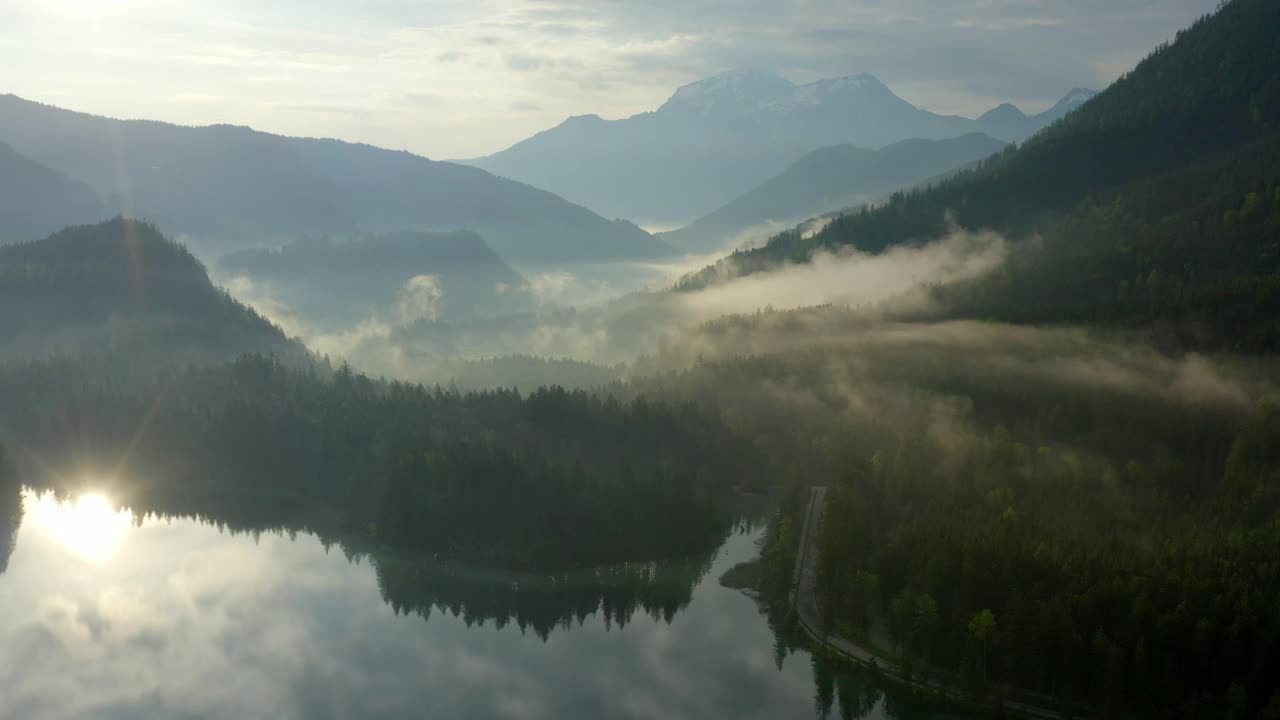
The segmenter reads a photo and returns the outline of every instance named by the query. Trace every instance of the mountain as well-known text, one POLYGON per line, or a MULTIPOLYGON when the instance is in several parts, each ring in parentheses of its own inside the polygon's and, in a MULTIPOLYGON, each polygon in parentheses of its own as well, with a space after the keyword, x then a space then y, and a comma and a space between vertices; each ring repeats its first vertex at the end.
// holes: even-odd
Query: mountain
POLYGON ((503 260, 475 233, 464 231, 434 233, 408 231, 375 235, 370 234, 343 241, 324 239, 299 239, 277 250, 260 249, 240 251, 224 256, 218 265, 221 273, 246 277, 269 288, 273 296, 296 309, 309 323, 319 326, 347 327, 376 313, 389 321, 405 323, 424 318, 458 320, 525 310, 534 302, 524 278, 503 260))
POLYGON ((168 233, 180 233, 213 250, 289 241, 305 234, 469 229, 483 234, 503 256, 515 260, 596 260, 655 257, 672 251, 631 223, 607 220, 551 194, 468 166, 428 160, 411 154, 333 140, 290 138, 233 126, 185 127, 150 121, 110 119, 64 110, 8 95, 0 97, 0 139, 40 163, 99 190, 108 201, 111 211, 149 218, 168 233))
POLYGON ((906 140, 873 151, 846 144, 822 148, 806 155, 781 173, 722 207, 683 228, 658 235, 661 239, 690 251, 709 252, 721 249, 757 229, 793 225, 806 219, 865 203, 999 152, 1007 143, 976 133, 946 140, 906 140))
POLYGON ((1029 137, 1041 129, 1066 116, 1096 95, 1095 91, 1082 88, 1074 88, 1050 108, 1039 114, 1028 116, 1015 106, 1007 103, 998 106, 979 117, 976 122, 981 131, 994 137, 1004 138, 1013 141, 1029 137))
POLYGON ((0 143, 0 243, 39 239, 66 225, 96 221, 108 216, 105 207, 95 192, 88 186, 73 180, 18 153, 4 143, 0 143))
POLYGON ((811 238, 791 231, 772 238, 768 244, 682 282, 683 287, 699 286, 725 277, 805 261, 816 249, 852 246, 869 253, 942 236, 955 227, 995 230, 1020 243, 1005 269, 984 280, 939 290, 939 305, 955 315, 1025 322, 1101 323, 1146 329, 1168 347, 1280 351, 1280 120, 1280 5, 1270 0, 1233 0, 1156 51, 1100 95, 1021 146, 982 163, 981 167, 926 190, 896 194, 885 206, 841 216, 811 238))
POLYGON ((1074 91, 1051 111, 1029 118, 1017 110, 1013 121, 988 122, 931 113, 907 103, 872 75, 863 74, 796 85, 776 75, 755 70, 729 72, 681 87, 657 110, 610 122, 595 115, 577 116, 493 155, 468 162, 492 172, 543 187, 607 215, 632 218, 644 222, 682 224, 728 202, 785 169, 795 159, 821 147, 848 143, 873 149, 910 138, 945 139, 980 131, 1004 141, 1020 141, 1071 108, 1071 98, 1087 95, 1087 91, 1074 91))
POLYGON ((0 246, 0 358, 8 359, 70 354, 118 354, 130 361, 162 357, 166 359, 225 359, 249 352, 274 353, 290 360, 305 357, 305 350, 274 326, 211 284, 204 267, 184 248, 166 239, 151 225, 118 218, 99 224, 67 228, 44 239, 0 246))

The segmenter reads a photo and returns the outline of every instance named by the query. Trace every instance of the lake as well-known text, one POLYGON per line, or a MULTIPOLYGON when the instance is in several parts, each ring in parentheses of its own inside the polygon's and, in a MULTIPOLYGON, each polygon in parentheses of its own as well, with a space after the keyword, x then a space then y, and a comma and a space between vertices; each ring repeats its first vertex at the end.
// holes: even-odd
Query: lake
POLYGON ((196 519, 137 517, 92 494, 64 501, 23 489, 20 514, 0 525, 0 716, 19 718, 664 718, 813 718, 829 705, 831 717, 897 718, 912 715, 884 697, 868 680, 814 661, 804 650, 790 653, 778 668, 774 635, 755 600, 716 581, 726 569, 755 555, 759 529, 739 531, 708 557, 542 578, 365 555, 349 558, 342 548, 305 533, 236 534, 196 519))

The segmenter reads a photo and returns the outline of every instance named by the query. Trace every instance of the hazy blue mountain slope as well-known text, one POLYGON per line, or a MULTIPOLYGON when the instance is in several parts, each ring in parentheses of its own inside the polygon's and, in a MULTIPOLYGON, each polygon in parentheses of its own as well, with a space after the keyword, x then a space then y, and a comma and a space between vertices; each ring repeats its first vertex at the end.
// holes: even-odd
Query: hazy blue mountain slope
POLYGON ((586 260, 651 257, 671 251, 632 224, 609 221, 552 194, 466 166, 428 160, 415 155, 337 141, 288 138, 234 126, 183 127, 159 122, 109 119, 43 105, 9 95, 0 97, 0 139, 38 162, 97 188, 115 211, 146 217, 168 232, 189 234, 206 249, 217 250, 291 240, 303 234, 347 234, 367 231, 472 229, 483 233, 506 258, 540 260, 586 260))
POLYGON ((64 226, 105 219, 107 212, 101 200, 92 189, 42 165, 18 153, 4 143, 0 143, 0 244, 39 239, 64 226))
POLYGON ((779 225, 788 226, 812 217, 844 209, 867 202, 991 155, 1006 147, 1006 143, 981 134, 971 134, 948 140, 906 140, 873 152, 847 144, 822 148, 806 155, 783 172, 726 205, 683 228, 658 235, 662 239, 692 251, 715 251, 753 231, 779 225))
POLYGON ((979 117, 975 122, 979 131, 991 136, 1012 141, 1019 141, 1029 137, 1078 108, 1097 94, 1094 90, 1075 88, 1044 112, 1033 115, 1027 115, 1014 105, 1006 103, 996 107, 979 117))
POLYGON ((825 146, 845 143, 873 149, 910 138, 943 139, 980 131, 1006 141, 1019 141, 1075 106, 1076 90, 1050 112, 1029 118, 1016 110, 1013 122, 985 122, 922 111, 901 98, 873 76, 864 74, 797 85, 775 75, 758 71, 727 72, 680 88, 657 110, 614 121, 591 115, 575 117, 491 156, 469 161, 497 174, 538 185, 607 215, 658 223, 685 223, 733 200, 784 169, 798 157, 825 146))

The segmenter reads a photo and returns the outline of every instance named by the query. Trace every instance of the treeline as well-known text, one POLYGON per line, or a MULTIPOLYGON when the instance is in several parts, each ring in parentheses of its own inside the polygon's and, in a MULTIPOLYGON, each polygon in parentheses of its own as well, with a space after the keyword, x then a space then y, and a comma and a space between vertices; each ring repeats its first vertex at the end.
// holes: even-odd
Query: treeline
POLYGON ((1178 172, 1132 183, 1118 191, 1086 199, 1074 211, 1040 229, 1041 244, 1020 247, 1006 267, 989 277, 956 286, 936 288, 933 295, 951 315, 1000 319, 1015 322, 1089 323, 1151 328, 1153 339, 1168 348, 1224 349, 1270 353, 1280 349, 1280 185, 1280 134, 1274 134, 1234 152, 1216 156, 1178 172))
POLYGON ((17 532, 22 520, 23 514, 19 478, 7 455, 4 446, 0 444, 0 574, 7 570, 9 561, 15 546, 17 532))
MULTIPOLYGON (((1125 716, 1271 718, 1280 705, 1280 412, 1266 404, 1275 389, 1190 359, 1162 364, 1131 347, 1116 350, 1095 342, 1093 356, 1077 358, 1052 343, 1048 331, 1030 331, 1021 348, 1026 366, 1046 366, 1042 375, 1009 360, 1018 351, 978 333, 971 343, 990 346, 989 354, 946 344, 880 348, 867 336, 853 342, 867 348, 721 361, 654 380, 647 392, 719 399, 724 418, 775 463, 788 486, 763 554, 764 595, 785 610, 809 484, 830 485, 819 555, 819 601, 830 629, 861 641, 888 636, 892 647, 916 672, 935 667, 951 686, 980 697, 1015 690, 1037 692, 1125 716), (1148 391, 1109 358, 1112 353, 1132 361, 1162 389, 1148 391), (1205 394, 1210 386, 1251 389, 1250 393, 1205 394)), ((936 341, 957 328, 929 327, 936 341)))
POLYGON ((875 455, 865 467, 853 468, 830 492, 819 563, 820 603, 835 628, 864 639, 872 620, 886 622, 900 655, 921 665, 937 665, 957 673, 959 685, 980 694, 986 686, 1022 688, 1143 715, 1205 717, 1227 708, 1231 717, 1267 717, 1280 707, 1280 562, 1275 555, 1280 529, 1275 519, 1280 497, 1276 459, 1260 448, 1280 440, 1274 417, 1237 438, 1217 488, 1188 496, 1170 492, 1167 478, 1177 470, 1134 463, 1118 465, 1023 443, 1001 428, 966 450, 962 462, 946 473, 922 464, 910 441, 875 455))
POLYGON ((0 246, 0 361, 64 354, 115 353, 127 365, 206 361, 227 362, 244 351, 271 353, 296 363, 310 362, 309 352, 299 343, 289 340, 279 328, 211 284, 204 266, 183 247, 166 239, 150 224, 119 218, 99 224, 67 228, 40 241, 0 246))
POLYGON ((810 485, 830 486, 820 552, 819 599, 831 630, 900 654, 917 673, 932 667, 951 687, 980 697, 1017 690, 1039 693, 1125 717, 1214 717, 1271 717, 1280 697, 1280 441, 1280 384, 1274 364, 1254 357, 1167 355, 1121 334, 1096 330, 1024 327, 972 322, 881 324, 836 307, 723 318, 677 340, 672 363, 695 354, 703 359, 687 371, 660 372, 634 382, 650 398, 680 397, 715 410, 729 427, 750 440, 786 485, 762 555, 763 592, 784 638, 792 575, 810 485))
POLYGON ((479 389, 499 387, 532 388, 548 386, 557 386, 573 389, 591 390, 618 381, 622 373, 622 367, 610 367, 566 358, 546 357, 518 354, 463 361, 450 369, 451 378, 460 388, 479 389))
POLYGON ((815 715, 819 718, 837 717, 846 720, 869 717, 877 707, 883 708, 883 716, 903 720, 913 718, 935 718, 955 713, 955 707, 931 697, 916 695, 904 688, 887 683, 877 670, 854 664, 812 645, 807 636, 797 625, 791 610, 793 570, 801 537, 804 510, 808 502, 808 488, 799 483, 791 483, 777 498, 778 502, 766 525, 765 541, 761 548, 759 597, 764 607, 765 618, 774 636, 773 660, 780 670, 789 656, 802 651, 808 654, 813 673, 815 715))
POLYGON ((230 366, 195 368, 132 376, 100 372, 81 361, 57 361, 0 367, 0 430, 29 482, 56 485, 82 477, 114 478, 113 498, 139 508, 171 513, 242 518, 304 530, 357 532, 389 547, 520 568, 562 568, 681 555, 717 545, 733 521, 723 502, 733 486, 759 484, 765 473, 751 446, 729 434, 711 415, 693 406, 620 400, 555 388, 541 389, 526 396, 513 391, 469 393, 373 380, 343 367, 330 378, 262 356, 245 356, 230 366))
POLYGON ((513 624, 523 632, 531 631, 545 641, 556 629, 569 629, 599 615, 608 628, 624 628, 638 613, 669 623, 691 600, 694 587, 703 579, 713 559, 712 553, 704 552, 681 558, 652 562, 626 563, 566 573, 518 575, 440 562, 423 562, 420 558, 384 553, 375 554, 372 560, 382 597, 399 614, 414 614, 428 620, 436 612, 462 618, 469 626, 491 623, 498 630, 513 624))

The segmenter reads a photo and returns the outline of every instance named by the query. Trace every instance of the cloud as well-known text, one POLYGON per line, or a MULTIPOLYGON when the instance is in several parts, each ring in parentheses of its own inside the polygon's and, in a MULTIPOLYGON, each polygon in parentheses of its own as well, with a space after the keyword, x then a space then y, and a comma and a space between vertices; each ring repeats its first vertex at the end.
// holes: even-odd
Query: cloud
POLYGON ((437 275, 418 275, 408 280, 400 292, 397 302, 398 321, 405 324, 420 320, 434 320, 439 318, 444 308, 444 291, 437 275))
POLYGON ((229 293, 281 328, 289 337, 305 337, 312 334, 312 329, 293 306, 279 299, 272 289, 270 283, 260 283, 245 275, 238 275, 227 279, 221 283, 229 293))
MULTIPOLYGON (((349 358, 359 348, 372 342, 385 343, 391 336, 393 327, 388 323, 374 316, 363 320, 350 328, 336 332, 319 332, 301 337, 310 349, 333 358, 349 358)), ((395 365, 377 369, 383 373, 397 374, 395 365)), ((386 354, 392 358, 396 357, 394 347, 388 347, 386 354)))
POLYGON ((214 103, 224 102, 226 98, 220 95, 205 93, 175 93, 164 99, 179 103, 191 103, 195 104, 214 103))
MULTIPOLYGON (((646 372, 691 367, 697 362, 766 355, 798 357, 802 364, 817 365, 821 377, 779 386, 772 400, 779 408, 804 402, 816 409, 828 403, 819 396, 835 387, 851 413, 889 412, 899 401, 919 412, 918 399, 938 394, 938 387, 960 387, 998 393, 1000 388, 1023 388, 1018 395, 1052 405, 1054 397, 1079 397, 1083 392, 1101 397, 1130 398, 1204 408, 1238 415, 1280 401, 1280 388, 1262 364, 1231 356, 1167 356, 1140 339, 1096 329, 1022 326, 973 321, 899 322, 837 306, 727 317, 672 335, 657 356, 643 362, 646 372)), ((935 420, 965 414, 943 397, 941 405, 925 407, 935 420)))
POLYGON ((778 270, 750 275, 686 295, 683 302, 695 315, 709 319, 721 315, 753 312, 764 307, 781 310, 829 304, 864 307, 895 298, 930 285, 944 284, 980 277, 1004 263, 1008 249, 1006 241, 994 233, 955 232, 947 238, 921 247, 896 247, 876 257, 857 252, 816 254, 808 263, 787 266, 778 270))
POLYGON ((7 91, 92 112, 193 124, 229 122, 282 133, 330 136, 416 151, 430 157, 467 157, 493 152, 573 115, 592 113, 618 118, 655 108, 679 85, 733 67, 766 67, 799 81, 866 71, 877 74, 904 97, 934 111, 975 114, 1009 99, 1032 111, 1048 106, 1072 86, 1103 86, 1131 64, 1135 48, 1149 49, 1216 5, 1216 0, 1140 0, 1123 4, 1087 0, 1070 4, 1015 0, 965 5, 934 0, 771 0, 599 3, 586 0, 534 3, 505 0, 347 3, 331 0, 260 3, 230 0, 213 7, 190 0, 93 3, 97 12, 69 12, 89 4, 12 0, 6 8, 7 35, 0 47, 7 91), (403 104, 404 87, 422 88, 441 98, 427 114, 403 104), (314 112, 323 108, 360 108, 363 112, 314 112), (529 109, 512 114, 513 101, 529 109))
MULTIPOLYGON (((363 369, 416 381, 445 382, 460 362, 503 355, 529 354, 572 359, 608 366, 625 365, 657 352, 671 368, 692 365, 696 353, 668 352, 661 348, 691 349, 700 341, 697 328, 726 315, 817 306, 841 306, 880 315, 888 311, 930 310, 927 286, 975 278, 1001 265, 1007 252, 1007 243, 998 234, 955 232, 936 242, 912 248, 899 248, 875 257, 857 253, 821 254, 810 263, 730 280, 698 292, 662 292, 640 291, 617 297, 618 289, 598 267, 578 271, 554 270, 527 273, 528 288, 538 303, 528 314, 466 322, 414 322, 393 327, 373 321, 340 334, 305 337, 314 349, 346 357, 363 369)), ((654 278, 675 278, 692 267, 622 264, 615 271, 630 279, 643 272, 654 278)), ((804 344, 811 338, 799 337, 794 342, 804 344)))
POLYGON ((573 273, 561 270, 536 273, 527 276, 529 289, 541 303, 552 303, 560 301, 571 287, 578 279, 573 273))
POLYGON ((548 57, 524 53, 512 53, 505 56, 506 63, 508 67, 514 70, 521 71, 536 70, 550 63, 548 57))
MULTIPOLYGON (((288 336, 300 339, 313 351, 336 359, 348 357, 356 348, 373 341, 385 342, 392 332, 392 324, 374 313, 352 326, 335 330, 322 328, 311 323, 293 306, 279 298, 269 282, 256 282, 244 274, 220 281, 229 293, 281 328, 288 336)), ((444 294, 435 283, 433 276, 420 276, 411 279, 401 291, 397 305, 397 314, 410 320, 439 313, 444 294)))

